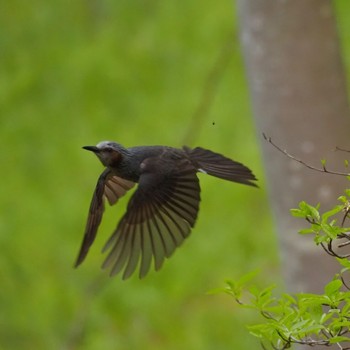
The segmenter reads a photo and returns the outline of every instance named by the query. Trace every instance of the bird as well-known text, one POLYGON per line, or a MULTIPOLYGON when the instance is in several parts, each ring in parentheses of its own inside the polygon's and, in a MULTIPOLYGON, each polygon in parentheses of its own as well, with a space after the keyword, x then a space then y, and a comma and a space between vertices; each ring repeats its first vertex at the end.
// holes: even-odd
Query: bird
POLYGON ((145 277, 151 268, 152 260, 156 271, 161 268, 165 260, 170 257, 189 235, 197 220, 200 201, 200 186, 197 173, 201 172, 222 179, 246 185, 257 187, 256 178, 252 171, 243 164, 230 159, 218 153, 199 147, 192 149, 186 146, 179 148, 164 146, 139 146, 127 148, 118 143, 111 141, 103 141, 94 146, 84 146, 83 149, 93 152, 101 162, 105 169, 99 177, 92 197, 83 239, 75 264, 76 268, 84 261, 90 248, 94 241, 105 209, 105 200, 112 206, 123 196, 137 184, 137 188, 131 196, 124 214, 102 250, 107 256, 103 263, 102 268, 110 270, 109 275, 113 276, 123 271, 122 279, 127 279, 138 269, 139 278, 145 277))

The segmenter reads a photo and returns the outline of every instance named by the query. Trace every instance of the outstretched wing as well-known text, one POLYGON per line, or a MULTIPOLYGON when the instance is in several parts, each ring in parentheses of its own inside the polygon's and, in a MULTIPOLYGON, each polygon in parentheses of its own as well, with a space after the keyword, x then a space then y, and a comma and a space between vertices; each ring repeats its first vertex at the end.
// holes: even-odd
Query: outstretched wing
POLYGON ((112 205, 130 189, 134 186, 134 182, 123 179, 111 174, 111 173, 107 168, 99 177, 91 202, 87 221, 83 240, 75 265, 75 267, 79 266, 84 260, 89 250, 95 239, 100 222, 101 222, 104 210, 104 196, 108 199, 109 204, 112 205))
POLYGON ((139 275, 140 279, 148 273, 153 258, 156 271, 161 268, 165 258, 169 257, 190 233, 191 229, 195 224, 199 208, 200 196, 199 182, 194 168, 188 160, 178 159, 167 162, 158 158, 148 158, 141 165, 142 172, 137 190, 133 195, 128 205, 127 211, 109 240, 106 244, 103 251, 110 250, 108 255, 103 265, 104 268, 111 268, 110 274, 114 275, 124 269, 123 280, 129 277, 140 264, 139 275))
POLYGON ((257 187, 257 185, 252 181, 256 181, 256 178, 250 169, 241 163, 237 162, 222 155, 209 150, 198 147, 191 149, 185 145, 183 149, 187 154, 190 160, 195 167, 200 171, 219 178, 234 182, 257 187))

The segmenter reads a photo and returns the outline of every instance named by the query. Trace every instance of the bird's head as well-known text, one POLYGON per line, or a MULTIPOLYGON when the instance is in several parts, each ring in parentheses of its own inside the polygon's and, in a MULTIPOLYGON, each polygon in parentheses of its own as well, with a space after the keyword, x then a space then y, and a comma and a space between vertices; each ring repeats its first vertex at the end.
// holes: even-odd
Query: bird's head
POLYGON ((123 146, 117 143, 110 141, 103 141, 94 146, 84 146, 83 149, 94 152, 100 160, 104 166, 109 167, 116 167, 119 163, 123 156, 127 151, 123 146))

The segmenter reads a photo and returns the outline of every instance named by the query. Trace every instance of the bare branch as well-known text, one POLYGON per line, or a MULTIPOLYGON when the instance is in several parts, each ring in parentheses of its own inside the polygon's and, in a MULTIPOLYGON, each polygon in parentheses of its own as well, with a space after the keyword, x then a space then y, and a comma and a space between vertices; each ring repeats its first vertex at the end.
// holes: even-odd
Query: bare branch
MULTIPOLYGON (((342 243, 337 246, 340 248, 344 247, 350 244, 350 241, 349 241, 342 243)), ((339 237, 340 239, 340 236, 339 237)))
POLYGON ((350 290, 350 288, 348 284, 346 283, 342 273, 340 273, 340 277, 344 287, 348 290, 350 290))
POLYGON ((322 168, 318 168, 307 163, 306 163, 300 159, 297 158, 289 153, 285 150, 281 148, 276 144, 272 141, 271 137, 266 136, 263 132, 262 136, 263 134, 264 139, 268 142, 279 151, 283 154, 287 156, 289 158, 295 161, 312 170, 319 172, 325 173, 342 176, 349 176, 350 174, 350 173, 340 172, 335 171, 331 170, 328 170, 324 164, 322 164, 322 168))
POLYGON ((335 147, 335 151, 340 151, 350 153, 350 150, 344 149, 337 146, 335 147))
MULTIPOLYGON (((321 247, 323 248, 325 252, 331 256, 336 257, 341 259, 348 258, 350 257, 350 253, 348 254, 341 255, 335 252, 332 245, 333 244, 333 240, 329 240, 331 241, 327 242, 327 248, 323 242, 320 243, 321 247)), ((339 244, 338 247, 341 248, 349 244, 350 244, 350 242, 344 242, 346 243, 339 244)))

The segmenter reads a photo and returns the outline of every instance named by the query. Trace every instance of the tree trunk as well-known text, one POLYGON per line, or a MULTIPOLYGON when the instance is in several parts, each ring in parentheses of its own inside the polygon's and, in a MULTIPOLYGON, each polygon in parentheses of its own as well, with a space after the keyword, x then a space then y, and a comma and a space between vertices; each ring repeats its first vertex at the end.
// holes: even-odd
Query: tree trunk
MULTIPOLYGON (((259 136, 264 132, 283 148, 307 163, 321 167, 320 159, 327 159, 327 168, 344 171, 344 160, 348 154, 334 151, 335 146, 350 149, 350 122, 344 70, 341 60, 335 20, 331 2, 326 0, 237 0, 242 44, 252 100, 253 111, 256 121, 259 136)), ((315 172, 288 158, 279 152, 261 137, 263 156, 270 199, 281 247, 282 268, 287 287, 292 292, 322 292, 324 284, 340 269, 338 263, 324 252, 321 247, 315 247, 311 237, 297 235, 299 228, 307 227, 307 223, 299 219, 291 217, 289 210, 298 206, 299 201, 304 200, 314 205, 321 202, 321 211, 326 211, 337 203, 337 197, 342 194, 348 183, 346 179, 338 176, 315 172)))

